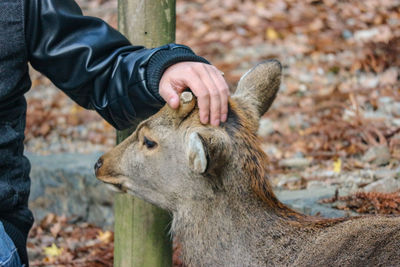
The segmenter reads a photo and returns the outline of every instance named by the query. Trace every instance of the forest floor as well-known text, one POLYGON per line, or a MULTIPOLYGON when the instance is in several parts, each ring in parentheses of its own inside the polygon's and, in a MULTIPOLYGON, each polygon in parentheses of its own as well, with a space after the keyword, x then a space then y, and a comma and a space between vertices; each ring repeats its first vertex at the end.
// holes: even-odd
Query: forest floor
MULTIPOLYGON (((206 58, 225 73, 225 77, 232 91, 241 76, 250 68, 262 60, 273 58, 279 59, 283 66, 283 78, 280 91, 274 103, 260 123, 259 135, 263 142, 263 148, 271 160, 271 181, 275 188, 294 189, 317 188, 331 184, 352 194, 346 198, 326 200, 326 202, 338 202, 337 208, 353 210, 364 213, 400 213, 400 74, 400 0, 366 0, 350 1, 316 0, 299 1, 287 0, 257 1, 177 0, 177 43, 187 44, 198 54, 206 58)), ((33 88, 27 95, 28 105, 26 139, 25 144, 28 151, 44 154, 67 152, 88 153, 95 151, 108 151, 115 143, 115 130, 92 111, 87 111, 75 104, 40 74, 32 71, 33 88)), ((37 223, 31 234, 30 248, 33 266, 53 265, 84 266, 109 266, 112 262, 113 233, 88 224, 73 225, 67 218, 50 215, 43 222, 37 223)), ((117 25, 117 0, 79 0, 85 14, 103 18, 113 26, 117 25)))

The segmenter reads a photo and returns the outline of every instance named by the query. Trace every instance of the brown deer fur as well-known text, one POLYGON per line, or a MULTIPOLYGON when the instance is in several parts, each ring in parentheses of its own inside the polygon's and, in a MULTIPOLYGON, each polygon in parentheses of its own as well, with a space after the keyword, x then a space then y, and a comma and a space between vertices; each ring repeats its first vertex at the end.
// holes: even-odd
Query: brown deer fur
POLYGON ((142 198, 171 212, 173 216, 171 231, 182 242, 184 263, 190 266, 400 266, 400 217, 377 216, 333 219, 324 219, 303 215, 287 207, 276 198, 268 181, 268 160, 255 133, 258 127, 258 120, 269 107, 276 95, 280 84, 281 68, 278 61, 267 61, 254 68, 241 79, 236 92, 231 99, 228 120, 219 127, 201 124, 195 99, 187 103, 181 102, 180 110, 176 111, 166 106, 156 114, 141 124, 131 136, 100 159, 101 167, 95 172, 98 178, 117 187, 121 190, 142 198), (152 140, 156 145, 147 147, 145 140, 152 140))

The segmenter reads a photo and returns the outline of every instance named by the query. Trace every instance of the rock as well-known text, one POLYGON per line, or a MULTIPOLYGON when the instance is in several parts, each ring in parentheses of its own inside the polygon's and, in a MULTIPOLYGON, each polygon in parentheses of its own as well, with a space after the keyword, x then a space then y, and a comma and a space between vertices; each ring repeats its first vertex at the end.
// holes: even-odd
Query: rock
POLYGON ((397 102, 393 103, 391 107, 391 111, 392 115, 399 117, 400 115, 400 102, 397 102))
POLYGON ((373 175, 374 173, 374 179, 375 177, 378 181, 380 179, 391 178, 395 179, 396 178, 400 175, 400 169, 398 168, 393 170, 389 169, 381 168, 383 169, 374 170, 373 175))
POLYGON ((44 156, 29 153, 26 155, 30 160, 32 165, 30 174, 31 180, 31 191, 29 203, 29 207, 33 212, 36 220, 40 220, 47 214, 51 212, 59 215, 76 216, 85 222, 89 222, 101 226, 111 226, 114 220, 113 211, 113 193, 107 188, 105 184, 95 178, 93 166, 102 153, 83 154, 63 153, 44 156))
POLYGON ((400 190, 400 181, 393 178, 386 178, 379 180, 370 184, 365 187, 364 186, 364 191, 369 192, 389 193, 392 193, 400 190))
POLYGON ((304 84, 300 84, 299 87, 299 92, 304 93, 308 90, 306 85, 304 84))
MULTIPOLYGON (((379 110, 380 111, 364 111, 363 113, 363 117, 366 119, 372 119, 377 120, 382 119, 387 120, 388 118, 388 117, 383 111, 379 110)), ((400 119, 399 121, 399 126, 400 124, 400 119)))
MULTIPOLYGON (((288 190, 277 191, 275 192, 280 201, 294 209, 302 213, 310 215, 316 215, 328 218, 334 218, 338 217, 353 216, 357 213, 352 212, 334 209, 328 204, 322 204, 318 201, 325 198, 332 198, 335 194, 336 187, 332 186, 325 186, 324 188, 309 190, 310 189, 302 190, 296 190, 292 191, 288 190)), ((348 194, 346 191, 339 191, 340 196, 348 194)))
POLYGON ((378 100, 378 104, 381 105, 385 105, 390 104, 394 101, 392 97, 384 96, 385 97, 380 97, 378 100))
POLYGON ((241 47, 235 48, 230 52, 232 53, 228 53, 225 57, 230 57, 228 58, 224 58, 224 62, 227 62, 228 59, 231 62, 235 61, 245 58, 255 59, 259 60, 260 57, 264 57, 266 58, 270 57, 274 57, 277 55, 283 54, 287 54, 286 48, 283 46, 277 46, 272 44, 266 43, 264 43, 259 45, 248 47, 241 47), (232 55, 234 56, 229 56, 232 55))
POLYGON ((400 126, 400 118, 395 118, 391 120, 391 123, 396 126, 400 126))
POLYGON ((400 115, 400 102, 397 102, 393 99, 389 97, 382 97, 378 99, 378 103, 379 111, 380 111, 388 115, 392 115, 396 117, 399 117, 400 115))
POLYGON ((293 158, 304 158, 304 154, 300 151, 298 151, 293 154, 293 158))
POLYGON ((356 192, 360 190, 360 187, 364 186, 367 184, 369 184, 374 181, 374 176, 372 171, 367 170, 365 171, 355 171, 347 173, 341 174, 338 180, 341 185, 342 188, 346 188, 348 191, 352 192, 356 192))
POLYGON ((295 190, 304 189, 307 183, 307 181, 303 178, 299 176, 285 176, 280 178, 276 185, 277 187, 291 190, 295 190))
POLYGON ((259 122, 259 128, 257 134, 262 137, 266 137, 270 135, 270 134, 274 132, 273 122, 270 119, 266 118, 261 118, 259 122))
POLYGON ((354 18, 350 18, 346 20, 346 24, 350 26, 353 26, 357 23, 355 19, 354 18))
POLYGON ((299 128, 299 127, 303 129, 310 127, 310 126, 306 119, 305 121, 304 115, 297 113, 295 113, 289 117, 288 124, 289 122, 289 127, 294 128, 292 129, 299 128))
POLYGON ((380 97, 378 100, 378 105, 379 111, 380 111, 386 114, 391 114, 393 108, 392 108, 394 101, 391 97, 380 97))
POLYGON ((382 26, 379 26, 363 30, 356 31, 354 34, 354 39, 357 41, 367 42, 372 40, 372 39, 376 42, 383 42, 387 43, 389 40, 393 35, 393 34, 389 26, 385 25, 380 25, 382 26))
POLYGON ((276 146, 271 144, 262 143, 261 146, 261 147, 266 154, 270 157, 272 157, 278 159, 282 158, 283 154, 281 150, 276 146))
POLYGON ((378 86, 379 82, 379 77, 375 75, 362 75, 361 77, 360 75, 359 81, 360 85, 366 88, 376 88, 378 86))
POLYGON ((355 32, 354 35, 355 40, 360 41, 368 41, 375 37, 375 36, 379 34, 379 32, 378 28, 370 28, 372 29, 360 30, 355 32))
POLYGON ((384 145, 380 145, 378 146, 374 146, 369 148, 362 158, 363 161, 371 163, 379 166, 388 164, 391 158, 391 155, 388 147, 384 145))
POLYGON ((313 75, 307 71, 308 72, 304 72, 300 73, 298 77, 300 82, 305 83, 311 83, 314 79, 313 75))
POLYGON ((352 32, 346 29, 342 31, 342 37, 347 40, 348 39, 352 38, 353 36, 352 32))
POLYGON ((311 176, 316 177, 325 178, 323 179, 330 178, 331 178, 338 175, 338 173, 337 173, 332 170, 328 170, 330 169, 324 170, 319 169, 317 170, 312 172, 311 175, 311 176))
POLYGON ((327 186, 326 182, 321 181, 317 181, 316 180, 312 181, 309 181, 307 184, 307 189, 318 189, 323 188, 327 186))
POLYGON ((298 169, 304 168, 308 166, 312 163, 312 160, 307 158, 294 157, 296 158, 291 158, 283 159, 279 161, 279 166, 283 167, 292 168, 300 168, 298 169))

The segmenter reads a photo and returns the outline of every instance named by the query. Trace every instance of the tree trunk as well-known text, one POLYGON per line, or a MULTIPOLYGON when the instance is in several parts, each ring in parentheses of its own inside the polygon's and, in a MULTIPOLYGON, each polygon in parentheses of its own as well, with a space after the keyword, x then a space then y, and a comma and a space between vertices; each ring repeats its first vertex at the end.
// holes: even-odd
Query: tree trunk
MULTIPOLYGON (((172 266, 172 251, 171 240, 168 234, 170 221, 171 219, 167 212, 141 200, 125 194, 118 194, 115 199, 115 233, 114 266, 119 267, 146 266, 172 266)), ((142 45, 148 48, 160 46, 175 41, 175 0, 118 0, 119 30, 135 45, 142 45)), ((129 136, 136 127, 139 121, 130 129, 117 132, 117 144, 129 136)))

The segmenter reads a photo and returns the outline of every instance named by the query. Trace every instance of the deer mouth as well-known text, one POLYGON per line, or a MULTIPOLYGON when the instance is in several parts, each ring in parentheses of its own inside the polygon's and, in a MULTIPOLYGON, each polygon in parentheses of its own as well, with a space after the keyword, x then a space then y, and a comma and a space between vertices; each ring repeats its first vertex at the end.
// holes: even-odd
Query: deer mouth
POLYGON ((124 185, 124 178, 118 175, 116 176, 99 176, 96 178, 110 186, 108 187, 114 191, 126 193, 127 192, 127 188, 124 185))

